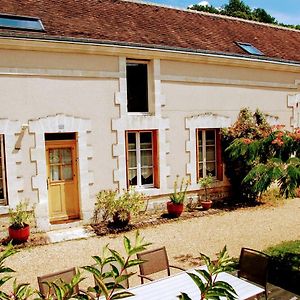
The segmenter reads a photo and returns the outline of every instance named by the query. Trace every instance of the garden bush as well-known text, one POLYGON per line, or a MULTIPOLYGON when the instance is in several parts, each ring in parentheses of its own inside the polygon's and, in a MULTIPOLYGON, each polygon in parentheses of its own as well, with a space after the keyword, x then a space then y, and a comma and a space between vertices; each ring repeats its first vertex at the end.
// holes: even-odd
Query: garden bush
POLYGON ((266 115, 258 110, 254 113, 247 108, 243 108, 240 112, 237 121, 230 127, 222 131, 224 153, 223 154, 226 167, 226 174, 231 183, 234 194, 233 199, 245 202, 255 201, 260 194, 265 191, 274 183, 278 185, 281 195, 288 197, 295 196, 296 189, 300 184, 300 129, 296 129, 293 133, 284 129, 283 125, 271 126, 267 121, 266 115))

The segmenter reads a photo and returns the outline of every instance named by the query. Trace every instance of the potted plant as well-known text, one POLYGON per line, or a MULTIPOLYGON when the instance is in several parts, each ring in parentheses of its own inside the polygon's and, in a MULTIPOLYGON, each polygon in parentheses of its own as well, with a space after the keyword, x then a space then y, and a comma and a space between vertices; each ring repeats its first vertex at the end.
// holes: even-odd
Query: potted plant
POLYGON ((212 204, 212 200, 208 198, 208 187, 209 189, 211 185, 214 181, 214 178, 210 175, 207 176, 199 179, 198 183, 200 187, 200 188, 204 188, 205 192, 205 200, 201 200, 201 205, 204 210, 211 208, 212 204))
POLYGON ((177 175, 175 180, 174 183, 174 190, 172 194, 170 196, 170 201, 167 202, 167 206, 168 214, 172 217, 179 217, 183 211, 184 207, 184 201, 186 197, 187 189, 189 185, 189 181, 187 179, 183 178, 182 178, 179 189, 178 188, 178 183, 179 175, 177 175))
POLYGON ((121 195, 117 190, 103 190, 99 192, 97 196, 97 200, 95 204, 94 219, 94 223, 97 223, 99 220, 99 215, 102 215, 102 219, 106 222, 109 218, 113 221, 113 225, 117 227, 125 227, 129 222, 132 216, 136 215, 137 213, 141 211, 145 202, 145 196, 141 193, 136 191, 132 188, 128 190, 124 190, 121 195))
MULTIPOLYGON (((205 263, 206 268, 196 269, 195 273, 187 272, 187 273, 195 283, 199 289, 201 294, 200 300, 220 299, 220 297, 231 300, 237 299, 237 295, 234 289, 231 285, 226 282, 217 280, 218 275, 219 273, 232 271, 235 264, 234 260, 229 257, 227 250, 225 245, 222 251, 218 255, 217 261, 212 261, 209 257, 201 253, 200 252, 201 259, 203 259, 205 263)), ((184 300, 192 300, 187 294, 182 292, 178 297, 179 299, 184 300)))
POLYGON ((22 243, 27 241, 30 234, 30 230, 29 221, 33 219, 34 217, 34 207, 30 207, 29 205, 29 201, 27 200, 22 200, 16 205, 15 209, 11 208, 9 210, 9 217, 10 225, 8 229, 9 233, 9 236, 11 240, 16 243, 22 243))

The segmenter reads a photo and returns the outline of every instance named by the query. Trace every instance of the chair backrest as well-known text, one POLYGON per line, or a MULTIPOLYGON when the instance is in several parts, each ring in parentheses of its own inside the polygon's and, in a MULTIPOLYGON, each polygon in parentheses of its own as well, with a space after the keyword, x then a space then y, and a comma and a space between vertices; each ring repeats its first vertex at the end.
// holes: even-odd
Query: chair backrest
MULTIPOLYGON (((46 297, 49 292, 49 290, 48 286, 43 282, 52 282, 57 281, 61 279, 65 282, 68 283, 70 283, 72 279, 76 274, 76 268, 74 267, 72 268, 61 271, 45 275, 37 277, 39 288, 40 291, 43 296, 46 297)), ((75 292, 77 293, 79 292, 79 288, 78 284, 75 288, 75 292)), ((50 292, 52 295, 51 291, 50 292)))
POLYGON ((239 267, 238 276, 246 279, 262 286, 266 288, 268 273, 269 260, 269 256, 259 251, 247 248, 242 248, 239 260, 239 267))
MULTIPOLYGON (((103 272, 109 272, 111 269, 111 265, 116 266, 119 271, 121 267, 117 261, 113 261, 108 264, 105 265, 103 269, 103 272)), ((126 289, 130 288, 129 287, 129 282, 128 278, 119 283, 120 284, 126 289)), ((128 274, 127 270, 124 270, 123 273, 123 275, 127 275, 128 274)), ((105 279, 104 282, 107 283, 111 280, 108 279, 105 279)), ((98 265, 96 264, 92 266, 98 269, 98 265)), ((97 282, 94 275, 95 286, 96 284, 97 286, 97 282)))
POLYGON ((165 270, 167 271, 169 277, 170 273, 170 270, 169 263, 166 250, 165 247, 155 249, 142 252, 137 254, 137 258, 144 261, 143 263, 139 265, 140 273, 142 275, 147 275, 159 272, 165 270))

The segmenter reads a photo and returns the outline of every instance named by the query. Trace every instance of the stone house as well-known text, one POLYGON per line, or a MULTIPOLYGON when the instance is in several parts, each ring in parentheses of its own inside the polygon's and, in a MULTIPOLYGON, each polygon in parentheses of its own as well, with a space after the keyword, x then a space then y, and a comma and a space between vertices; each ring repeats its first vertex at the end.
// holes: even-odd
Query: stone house
POLYGON ((210 174, 216 177, 216 187, 223 192, 229 186, 224 176, 219 130, 233 123, 242 107, 258 108, 270 115, 270 121, 285 124, 287 128, 300 127, 300 31, 227 17, 131 1, 115 0, 63 0, 59 1, 41 0, 0 0, 0 215, 4 215, 22 199, 28 198, 36 204, 37 227, 46 231, 69 222, 88 222, 92 214, 96 194, 100 189, 113 188, 125 189, 132 186, 150 196, 162 196, 170 193, 176 174, 191 178, 191 191, 196 191, 198 178, 210 174))

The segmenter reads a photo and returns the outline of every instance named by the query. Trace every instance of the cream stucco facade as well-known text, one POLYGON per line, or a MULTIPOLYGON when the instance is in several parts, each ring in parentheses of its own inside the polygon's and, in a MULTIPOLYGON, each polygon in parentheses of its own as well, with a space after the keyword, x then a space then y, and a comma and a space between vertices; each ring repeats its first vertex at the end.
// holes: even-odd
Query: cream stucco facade
MULTIPOLYGON (((10 39, 0 39, 0 101, 1 105, 0 124, 0 132, 5 138, 5 150, 8 205, 0 205, 0 214, 6 214, 8 206, 14 206, 22 199, 29 198, 35 204, 38 229, 47 231, 52 228, 49 218, 45 148, 45 134, 76 132, 78 182, 80 213, 80 219, 88 223, 92 215, 96 192, 102 189, 113 188, 127 188, 126 157, 126 146, 125 133, 129 131, 154 130, 158 132, 159 187, 142 188, 143 192, 151 196, 165 195, 171 191, 176 174, 191 177, 191 190, 197 190, 196 159, 196 128, 220 128, 230 126, 242 107, 258 108, 272 116, 277 116, 276 122, 283 124, 288 128, 299 127, 300 85, 300 67, 295 65, 268 61, 210 55, 205 55, 111 46, 101 46, 59 42, 21 41, 10 39), (140 59, 148 61, 148 86, 151 111, 145 114, 127 113, 126 66, 126 59, 140 59)), ((218 185, 228 185, 225 180, 218 185)))

